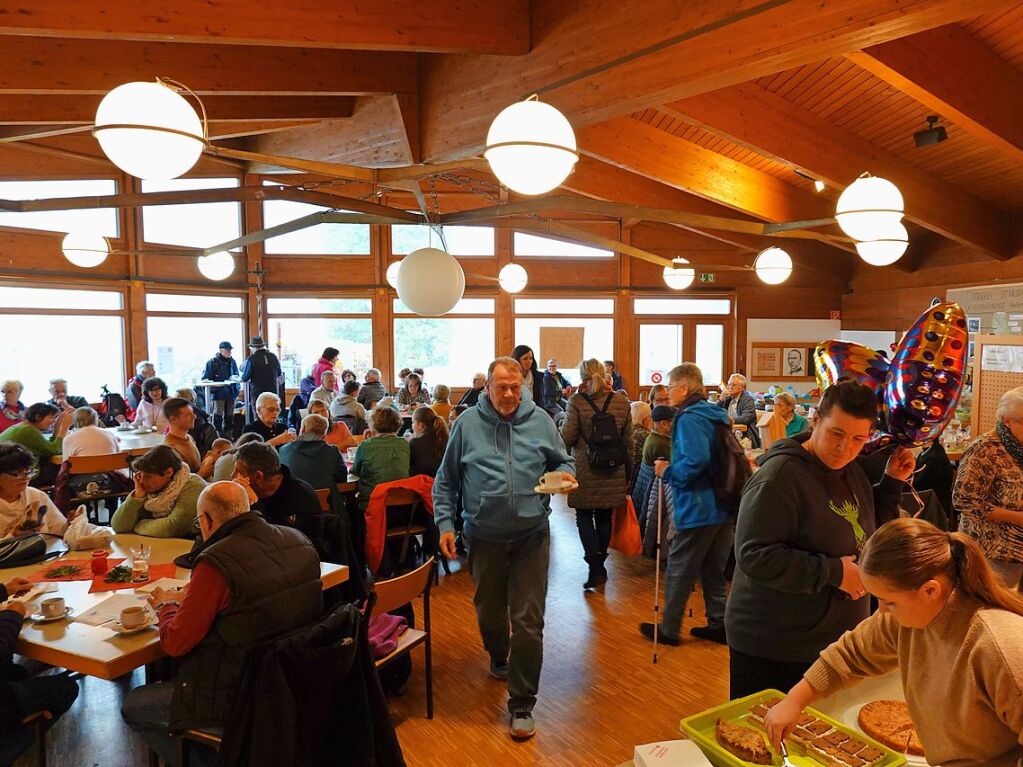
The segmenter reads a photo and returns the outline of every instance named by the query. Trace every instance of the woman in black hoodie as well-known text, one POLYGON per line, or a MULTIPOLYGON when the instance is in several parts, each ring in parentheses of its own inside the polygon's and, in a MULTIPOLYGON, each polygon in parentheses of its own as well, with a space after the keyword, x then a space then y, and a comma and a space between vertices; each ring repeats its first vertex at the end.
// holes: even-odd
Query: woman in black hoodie
POLYGON ((869 604, 856 561, 867 540, 882 523, 898 517, 900 496, 916 465, 911 451, 902 447, 889 458, 884 478, 874 487, 854 460, 868 440, 876 416, 877 400, 873 391, 859 382, 845 381, 826 388, 814 420, 813 432, 778 441, 758 460, 761 467, 744 489, 738 516, 735 546, 737 563, 725 618, 727 641, 730 648, 731 697, 735 699, 768 688, 787 690, 798 682, 824 649, 869 616, 869 604))

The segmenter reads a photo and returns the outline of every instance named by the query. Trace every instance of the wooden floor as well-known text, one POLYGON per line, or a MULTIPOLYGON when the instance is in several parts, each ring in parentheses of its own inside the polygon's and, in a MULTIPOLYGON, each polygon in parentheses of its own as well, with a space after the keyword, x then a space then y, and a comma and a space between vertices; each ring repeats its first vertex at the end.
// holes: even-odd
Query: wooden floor
MULTIPOLYGON (((677 738, 679 719, 727 699, 727 649, 719 645, 690 639, 678 648, 660 648, 657 666, 651 663, 651 644, 638 634, 637 625, 652 615, 654 576, 652 562, 641 558, 625 559, 614 553, 609 561, 610 580, 603 594, 582 592, 586 572, 572 512, 557 495, 552 521, 553 542, 545 637, 545 662, 535 715, 538 735, 522 745, 509 739, 505 685, 488 677, 488 659, 480 642, 471 600, 473 582, 466 571, 443 577, 432 595, 435 678, 435 719, 426 721, 421 649, 414 652, 413 673, 405 695, 390 702, 398 734, 409 766, 481 765, 499 767, 522 765, 612 767, 631 758, 634 744, 677 738)), ((83 680, 82 695, 50 735, 49 765, 83 767, 131 767, 145 765, 145 751, 122 723, 118 712, 124 691, 142 680, 137 672, 132 679, 113 683, 95 679, 83 680)), ((682 633, 705 622, 698 594, 691 602, 695 619, 686 618, 682 633)), ((29 767, 33 762, 23 759, 16 767, 29 767)))

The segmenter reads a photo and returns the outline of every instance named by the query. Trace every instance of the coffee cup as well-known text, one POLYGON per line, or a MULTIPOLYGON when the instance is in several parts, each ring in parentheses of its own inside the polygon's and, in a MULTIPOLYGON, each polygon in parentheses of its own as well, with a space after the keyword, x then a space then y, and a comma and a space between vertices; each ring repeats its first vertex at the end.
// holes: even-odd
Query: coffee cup
POLYGON ((132 629, 137 628, 145 624, 147 619, 145 608, 141 606, 132 606, 122 610, 120 614, 120 622, 123 628, 128 629, 132 629))
POLYGON ((65 601, 63 597, 54 597, 43 600, 40 604, 40 610, 43 616, 49 618, 56 618, 64 615, 66 610, 65 601))
POLYGON ((552 490, 562 488, 567 484, 564 477, 563 473, 559 471, 547 472, 540 478, 540 485, 546 489, 552 490))

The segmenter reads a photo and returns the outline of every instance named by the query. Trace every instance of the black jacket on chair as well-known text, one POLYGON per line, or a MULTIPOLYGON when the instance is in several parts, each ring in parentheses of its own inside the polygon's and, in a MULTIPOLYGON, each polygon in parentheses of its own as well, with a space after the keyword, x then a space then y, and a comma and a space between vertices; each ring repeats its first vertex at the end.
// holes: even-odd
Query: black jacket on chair
POLYGON ((219 764, 228 767, 261 767, 330 765, 334 767, 404 767, 405 763, 387 708, 369 646, 364 617, 352 603, 336 607, 321 622, 251 650, 247 659, 243 686, 236 699, 237 703, 224 735, 219 764))

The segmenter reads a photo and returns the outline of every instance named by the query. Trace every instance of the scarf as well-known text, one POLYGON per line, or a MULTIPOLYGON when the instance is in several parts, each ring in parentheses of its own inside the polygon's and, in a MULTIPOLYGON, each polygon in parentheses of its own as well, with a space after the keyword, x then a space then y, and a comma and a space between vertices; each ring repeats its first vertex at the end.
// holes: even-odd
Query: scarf
POLYGON ((19 401, 13 410, 7 405, 5 400, 2 409, 3 416, 12 421, 20 421, 24 420, 24 416, 26 409, 24 405, 19 401))
POLYGON ((143 503, 143 508, 152 514, 154 518, 160 518, 168 515, 176 504, 178 498, 191 475, 188 465, 183 465, 173 476, 167 486, 157 493, 147 495, 143 503))
POLYGON ((1023 444, 1013 436, 1011 430, 1007 427, 1003 421, 999 420, 995 428, 996 433, 1006 451, 1015 461, 1020 468, 1023 469, 1023 444))

